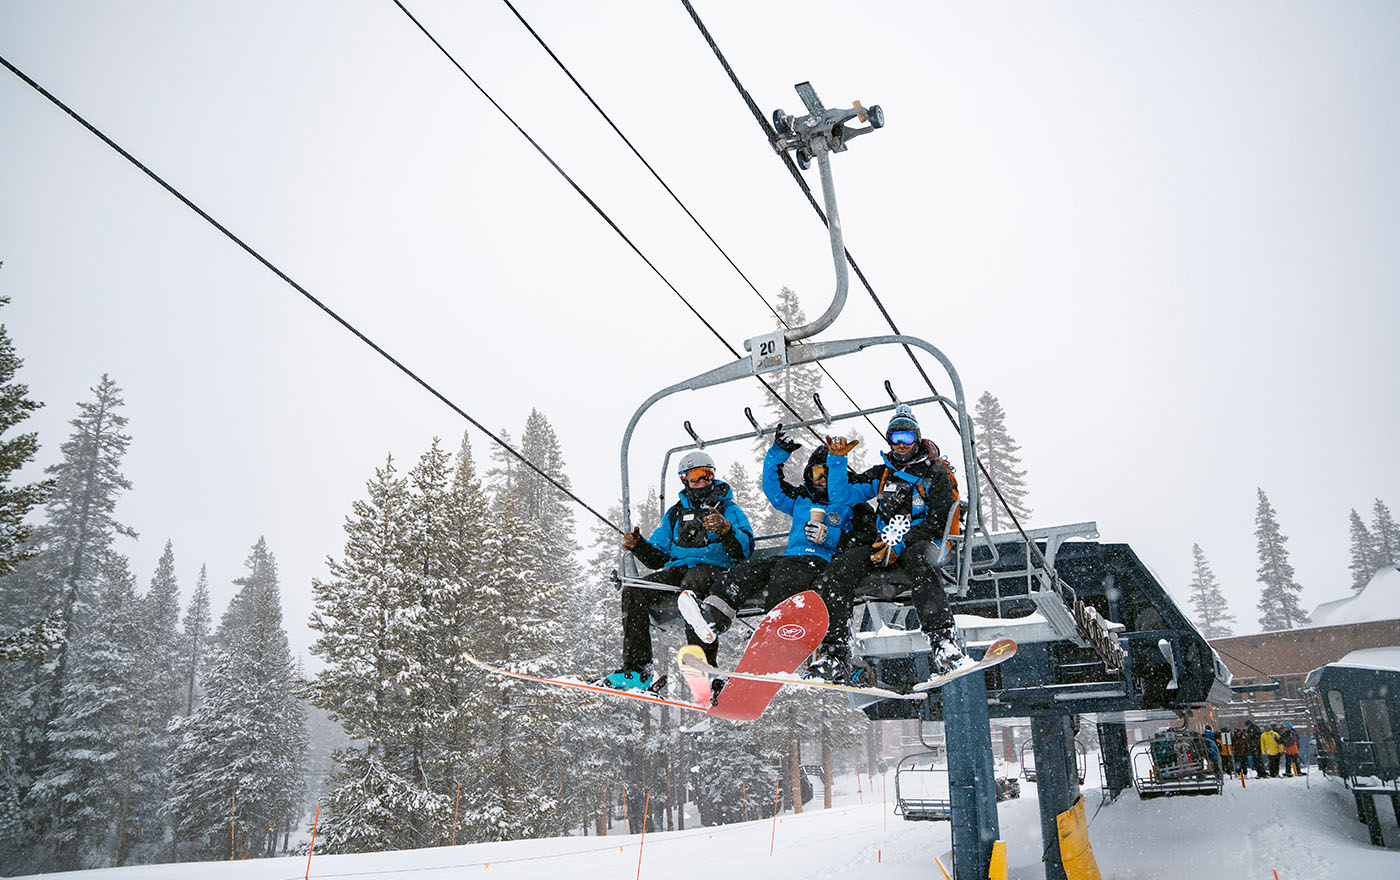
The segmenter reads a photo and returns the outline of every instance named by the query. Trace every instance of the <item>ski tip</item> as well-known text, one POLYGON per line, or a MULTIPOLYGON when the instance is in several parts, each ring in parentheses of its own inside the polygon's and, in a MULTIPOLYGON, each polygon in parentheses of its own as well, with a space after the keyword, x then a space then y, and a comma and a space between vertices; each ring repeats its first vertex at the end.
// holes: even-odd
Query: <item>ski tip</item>
POLYGON ((706 659, 703 649, 696 645, 687 644, 681 647, 677 652, 677 663, 683 669, 691 668, 691 664, 687 662, 687 658, 692 658, 708 665, 706 659))

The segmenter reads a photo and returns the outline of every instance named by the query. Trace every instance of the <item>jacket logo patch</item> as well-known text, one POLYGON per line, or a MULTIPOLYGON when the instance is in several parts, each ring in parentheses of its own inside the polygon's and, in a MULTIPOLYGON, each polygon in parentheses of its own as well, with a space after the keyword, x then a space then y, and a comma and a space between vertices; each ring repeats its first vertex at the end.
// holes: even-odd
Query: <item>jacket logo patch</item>
POLYGON ((806 634, 805 628, 798 624, 787 624, 777 628, 776 633, 779 638, 789 641, 798 641, 804 638, 806 634))

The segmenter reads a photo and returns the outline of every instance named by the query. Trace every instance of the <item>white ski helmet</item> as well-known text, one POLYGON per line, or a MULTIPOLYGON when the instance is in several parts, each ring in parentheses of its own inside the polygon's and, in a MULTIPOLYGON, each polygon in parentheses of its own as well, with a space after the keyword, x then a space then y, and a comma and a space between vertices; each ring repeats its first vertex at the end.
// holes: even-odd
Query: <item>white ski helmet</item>
POLYGON ((677 472, 683 478, 689 470, 701 467, 707 467, 714 471, 715 465, 713 458, 707 453, 701 450, 696 450, 683 455, 679 460, 677 472))

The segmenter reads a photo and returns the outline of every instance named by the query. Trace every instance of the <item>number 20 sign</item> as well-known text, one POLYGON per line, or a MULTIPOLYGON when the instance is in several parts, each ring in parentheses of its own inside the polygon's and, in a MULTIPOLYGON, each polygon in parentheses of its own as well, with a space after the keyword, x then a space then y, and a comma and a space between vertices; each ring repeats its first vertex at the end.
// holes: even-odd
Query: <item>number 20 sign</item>
POLYGON ((787 351, 783 330, 779 330, 766 335, 754 337, 751 341, 751 357, 754 374, 769 372, 783 368, 788 365, 787 351))

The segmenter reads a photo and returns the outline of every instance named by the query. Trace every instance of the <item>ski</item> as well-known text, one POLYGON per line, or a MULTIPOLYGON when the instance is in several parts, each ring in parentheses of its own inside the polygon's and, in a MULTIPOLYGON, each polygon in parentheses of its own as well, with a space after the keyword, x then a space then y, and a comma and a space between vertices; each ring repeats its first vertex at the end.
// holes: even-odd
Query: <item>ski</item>
POLYGON ((683 648, 678 655, 678 664, 693 693, 697 685, 691 679, 704 680, 706 688, 711 678, 734 679, 821 689, 831 689, 883 699, 924 700, 925 694, 903 693, 883 688, 848 685, 817 679, 807 679, 794 674, 775 673, 759 674, 717 668, 707 663, 701 651, 688 652, 683 648))
POLYGON ((559 686, 592 692, 610 696, 631 699, 705 713, 711 708, 708 698, 703 704, 666 699, 648 691, 622 690, 592 684, 570 678, 551 678, 519 673, 493 665, 468 654, 463 654, 471 663, 488 672, 495 674, 543 684, 559 686))
POLYGON ((1009 638, 1001 638, 992 643, 988 648, 981 659, 970 665, 915 685, 912 690, 920 694, 940 687, 958 678, 993 667, 1011 658, 1017 652, 1017 643, 1009 638))

